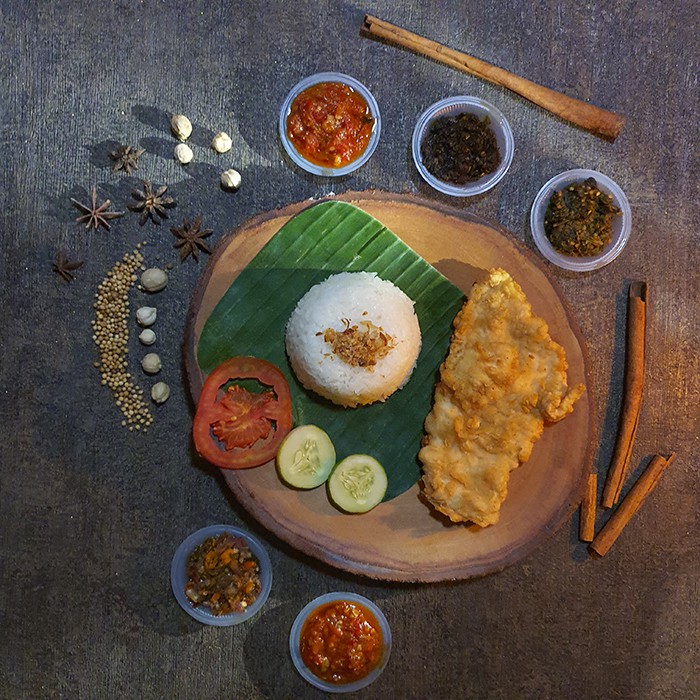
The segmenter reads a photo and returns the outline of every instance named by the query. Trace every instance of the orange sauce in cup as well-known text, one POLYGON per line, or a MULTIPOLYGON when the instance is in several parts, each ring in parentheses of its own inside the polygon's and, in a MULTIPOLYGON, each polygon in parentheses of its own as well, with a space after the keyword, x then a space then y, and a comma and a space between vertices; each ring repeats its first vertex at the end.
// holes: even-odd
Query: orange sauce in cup
POLYGON ((357 159, 367 148, 374 126, 375 120, 364 97, 348 85, 338 82, 321 82, 305 89, 293 100, 286 124, 287 134, 291 142, 302 157, 315 164, 324 167, 339 168, 357 159))
POLYGON ((327 682, 337 684, 344 684, 360 680, 369 674, 381 662, 383 649, 383 635, 379 624, 374 615, 362 605, 354 602, 341 600, 331 602, 321 606, 311 613, 303 625, 300 638, 300 653, 305 664, 314 675, 327 682))

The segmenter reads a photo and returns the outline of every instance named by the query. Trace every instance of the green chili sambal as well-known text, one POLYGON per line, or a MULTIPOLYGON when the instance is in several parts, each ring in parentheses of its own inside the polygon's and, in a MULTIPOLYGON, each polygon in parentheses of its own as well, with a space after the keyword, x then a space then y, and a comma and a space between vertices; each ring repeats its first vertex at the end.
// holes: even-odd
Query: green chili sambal
POLYGON ((556 251, 560 254, 579 257, 599 255, 612 240, 614 218, 621 214, 620 210, 613 202, 612 196, 601 191, 594 178, 588 178, 584 181, 570 184, 560 191, 554 191, 548 203, 544 220, 545 235, 556 251))

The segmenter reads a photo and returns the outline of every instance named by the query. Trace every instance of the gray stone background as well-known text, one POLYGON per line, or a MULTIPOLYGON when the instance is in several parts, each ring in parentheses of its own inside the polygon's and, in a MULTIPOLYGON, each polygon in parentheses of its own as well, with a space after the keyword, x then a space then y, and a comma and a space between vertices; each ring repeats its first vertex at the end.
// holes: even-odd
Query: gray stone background
POLYGON ((0 422, 5 436, 0 445, 0 696, 4 698, 311 698, 321 696, 295 673, 286 647, 289 628, 300 607, 317 594, 339 589, 361 592, 377 601, 393 625, 394 651, 386 672, 361 695, 368 698, 698 698, 699 684, 698 398, 700 391, 698 352, 698 11, 696 2, 642 0, 517 2, 259 2, 2 0, 0 4, 0 422), (206 262, 179 264, 167 226, 140 228, 133 213, 116 221, 109 233, 77 227, 70 197, 85 199, 94 184, 122 210, 142 176, 167 185, 178 203, 172 221, 201 214, 214 242, 255 214, 330 192, 376 189, 442 198, 422 184, 409 158, 410 135, 418 115, 435 100, 454 94, 475 94, 498 105, 513 126, 517 152, 505 181, 480 199, 443 201, 498 223, 533 250, 528 210, 540 186, 555 173, 577 166, 600 170, 619 182, 630 199, 634 219, 632 239, 618 260, 596 273, 574 275, 550 266, 590 345, 597 416, 596 463, 603 474, 611 456, 621 398, 626 286, 632 278, 649 282, 647 385, 631 466, 638 474, 654 452, 676 450, 679 457, 608 556, 593 562, 577 539, 577 516, 529 558, 496 575, 473 581, 426 585, 385 584, 350 576, 305 558, 266 533, 238 506, 218 474, 193 455, 189 435, 192 411, 185 385, 180 346, 188 303, 206 262), (159 296, 158 348, 172 395, 145 436, 121 429, 120 416, 92 364, 98 356, 90 339, 93 293, 111 264, 145 238, 149 265, 174 264, 168 289, 159 296), (279 107, 293 83, 321 69, 347 72, 369 85, 381 107, 384 125, 379 150, 362 170, 337 182, 306 176, 284 156, 276 132, 279 107), (169 589, 169 564, 176 546, 190 532, 215 521, 242 525, 262 537, 274 563, 272 596, 260 615, 242 626, 220 629, 201 626, 180 610, 169 589), (627 117, 620 139, 612 144, 579 130, 506 91, 401 49, 360 35, 365 11, 627 117), (195 161, 185 169, 173 162, 167 115, 182 112, 194 122, 195 161), (106 153, 119 141, 147 149, 134 176, 111 173, 106 153), (86 262, 69 285, 50 271, 59 247, 86 262), (217 186, 222 165, 240 169, 244 186, 233 196, 217 186), (233 136, 233 151, 218 157, 207 145, 219 128, 233 136))

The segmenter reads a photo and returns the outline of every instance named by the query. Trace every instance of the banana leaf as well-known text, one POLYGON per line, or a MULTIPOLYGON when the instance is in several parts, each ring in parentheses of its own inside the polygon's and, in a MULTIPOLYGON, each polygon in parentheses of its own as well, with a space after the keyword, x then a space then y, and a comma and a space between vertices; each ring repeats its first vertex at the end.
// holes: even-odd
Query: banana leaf
POLYGON ((355 453, 368 453, 383 463, 389 479, 385 500, 397 497, 420 479, 420 465, 417 457, 423 433, 423 422, 432 405, 432 396, 440 365, 447 353, 454 317, 464 301, 463 293, 376 219, 351 204, 334 201, 316 204, 298 214, 280 229, 233 282, 205 323, 197 348, 197 362, 206 375, 227 358, 239 355, 251 355, 271 361, 284 372, 290 384, 295 425, 314 424, 324 429, 335 443, 338 460, 355 453), (422 346, 416 367, 408 383, 385 401, 352 409, 339 407, 303 388, 292 372, 284 347, 285 325, 299 300, 312 286, 341 271, 370 271, 392 282, 414 300, 422 335, 422 346))

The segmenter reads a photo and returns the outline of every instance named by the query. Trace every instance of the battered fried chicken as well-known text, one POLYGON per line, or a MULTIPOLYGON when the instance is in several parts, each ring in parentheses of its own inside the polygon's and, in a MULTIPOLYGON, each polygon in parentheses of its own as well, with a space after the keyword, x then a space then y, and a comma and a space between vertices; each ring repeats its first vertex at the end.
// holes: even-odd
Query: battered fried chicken
POLYGON ((567 389, 567 363, 564 349, 550 338, 546 321, 535 316, 520 286, 503 269, 493 269, 486 280, 474 285, 469 298, 454 320, 454 331, 448 355, 440 370, 440 380, 436 387, 433 407, 425 421, 426 434, 419 456, 423 466, 424 494, 434 507, 455 522, 472 522, 483 527, 497 522, 501 504, 506 496, 509 473, 528 459, 535 443, 542 434, 544 423, 559 421, 571 412, 575 402, 586 389, 582 384, 567 389))

